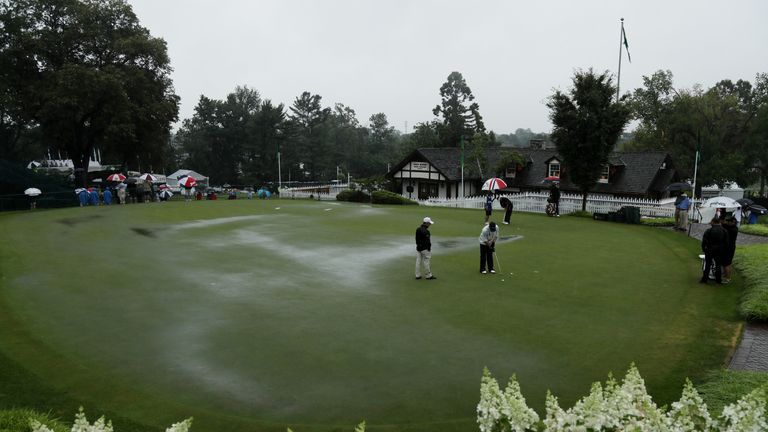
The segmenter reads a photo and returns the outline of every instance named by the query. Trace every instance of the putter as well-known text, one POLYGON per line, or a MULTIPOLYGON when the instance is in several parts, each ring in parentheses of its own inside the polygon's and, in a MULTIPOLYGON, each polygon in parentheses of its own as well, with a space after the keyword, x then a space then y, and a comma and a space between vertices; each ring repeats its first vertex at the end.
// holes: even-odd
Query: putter
POLYGON ((497 266, 500 273, 502 270, 500 266, 500 262, 497 254, 494 250, 494 257, 496 258, 497 266))

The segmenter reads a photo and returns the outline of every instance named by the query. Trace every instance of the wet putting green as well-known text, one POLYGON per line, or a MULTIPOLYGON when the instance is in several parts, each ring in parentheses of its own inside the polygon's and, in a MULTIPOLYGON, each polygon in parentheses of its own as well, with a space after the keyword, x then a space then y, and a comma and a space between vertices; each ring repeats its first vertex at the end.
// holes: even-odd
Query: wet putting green
POLYGON ((498 275, 479 275, 477 239, 483 220, 482 211, 360 205, 288 200, 160 203, 0 214, 0 351, 48 384, 51 392, 64 392, 91 412, 109 410, 154 427, 194 415, 194 431, 237 430, 347 430, 363 419, 371 430, 476 430, 474 419, 482 370, 485 365, 502 381, 515 372, 531 405, 541 413, 547 388, 568 405, 588 392, 590 383, 604 378, 610 370, 620 374, 634 361, 647 381, 650 392, 663 404, 677 398, 686 375, 694 379, 723 363, 738 324, 735 307, 740 285, 698 286, 697 242, 670 231, 566 217, 558 219, 516 213, 510 226, 501 226, 501 236, 516 237, 497 246, 501 267, 498 275), (434 281, 414 280, 414 231, 425 215, 432 217, 434 281))

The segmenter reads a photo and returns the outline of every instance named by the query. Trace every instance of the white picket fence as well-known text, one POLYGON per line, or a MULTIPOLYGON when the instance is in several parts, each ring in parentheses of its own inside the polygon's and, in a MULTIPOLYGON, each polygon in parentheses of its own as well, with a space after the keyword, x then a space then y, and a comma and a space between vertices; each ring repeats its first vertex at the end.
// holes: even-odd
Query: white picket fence
MULTIPOLYGON (((657 200, 638 198, 623 198, 606 195, 588 195, 587 200, 586 211, 593 213, 603 213, 614 212, 625 206, 639 207, 641 216, 654 217, 674 217, 674 205, 668 202, 664 203, 657 200)), ((544 213, 547 203, 548 193, 525 192, 515 194, 505 195, 513 204, 514 211, 544 213)), ((485 196, 475 196, 473 197, 440 199, 436 198, 418 201, 420 205, 429 206, 483 209, 485 202, 485 196)), ((581 210, 583 196, 579 194, 570 194, 562 193, 560 200, 560 214, 567 214, 581 210)), ((497 199, 494 203, 494 209, 502 209, 497 199)))
MULTIPOLYGON (((614 212, 625 206, 639 207, 641 216, 652 217, 674 217, 674 206, 670 200, 663 202, 658 200, 638 198, 623 198, 606 195, 588 195, 586 209, 590 213, 605 213, 614 212)), ((294 188, 285 188, 280 190, 280 198, 310 199, 326 201, 335 201, 340 188, 346 188, 346 185, 335 185, 294 188), (331 189, 329 193, 321 191, 331 189)), ((544 213, 547 204, 548 192, 521 192, 520 193, 504 195, 513 202, 514 212, 544 213)), ((462 198, 432 198, 424 200, 417 200, 419 205, 441 207, 483 209, 486 197, 482 195, 462 198)), ((562 193, 560 201, 560 214, 566 214, 582 210, 582 195, 562 193)), ((502 209, 497 199, 494 203, 494 209, 502 209)), ((689 212, 689 217, 694 218, 693 212, 689 212)))

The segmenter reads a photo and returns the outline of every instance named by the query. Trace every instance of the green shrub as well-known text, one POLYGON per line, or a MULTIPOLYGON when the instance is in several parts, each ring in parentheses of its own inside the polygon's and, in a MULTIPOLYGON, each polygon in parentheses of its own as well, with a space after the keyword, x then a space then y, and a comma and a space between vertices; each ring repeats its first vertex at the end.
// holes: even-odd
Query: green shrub
POLYGON ((750 225, 740 225, 739 231, 742 233, 761 236, 768 236, 768 225, 758 224, 754 224, 750 225))
POLYGON ((406 198, 398 194, 387 191, 381 190, 377 190, 372 193, 372 203, 377 204, 385 204, 408 205, 418 205, 418 203, 412 200, 406 198))
POLYGON ((675 222, 674 218, 662 217, 657 218, 641 218, 641 224, 643 225, 655 227, 670 227, 675 226, 675 222))
POLYGON ((713 371, 709 373, 704 383, 696 386, 701 395, 712 413, 717 414, 722 412, 723 407, 734 403, 743 395, 748 393, 762 386, 768 386, 768 373, 763 372, 741 371, 734 371, 724 369, 713 371))
POLYGON ((737 259, 734 262, 736 266, 744 276, 746 288, 740 306, 740 312, 743 318, 750 320, 768 320, 768 266, 765 265, 768 260, 768 244, 763 244, 746 247, 739 247, 736 255, 737 259))
POLYGON ((355 190, 345 190, 336 195, 337 201, 360 202, 370 202, 370 196, 363 191, 355 190))
POLYGON ((44 425, 49 429, 55 432, 69 432, 70 429, 57 420, 51 419, 49 415, 42 414, 32 410, 26 409, 12 409, 8 410, 0 410, 0 431, 27 432, 32 431, 31 420, 35 420, 44 425))

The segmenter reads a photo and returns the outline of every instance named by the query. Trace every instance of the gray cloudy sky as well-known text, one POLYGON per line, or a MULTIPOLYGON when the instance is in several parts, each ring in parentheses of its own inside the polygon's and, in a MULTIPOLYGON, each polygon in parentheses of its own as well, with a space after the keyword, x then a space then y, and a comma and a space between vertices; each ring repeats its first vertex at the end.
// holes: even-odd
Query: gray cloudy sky
POLYGON ((487 127, 498 133, 509 133, 520 127, 547 133, 551 127, 545 101, 555 88, 567 89, 575 68, 617 71, 620 20, 623 16, 633 63, 622 62, 621 91, 641 87, 642 77, 662 68, 672 70, 677 88, 689 88, 698 83, 708 87, 723 78, 753 80, 757 72, 768 72, 768 0, 659 0, 611 1, 539 0, 514 1, 396 0, 129 0, 141 22, 155 36, 167 40, 176 92, 181 98, 180 119, 191 117, 200 94, 221 100, 238 85, 246 85, 259 91, 263 98, 289 106, 304 90, 321 96, 325 107, 341 103, 354 109, 361 124, 368 125, 371 114, 383 112, 398 131, 433 118, 432 110, 440 101, 439 88, 453 70, 461 72, 473 92, 487 127))

